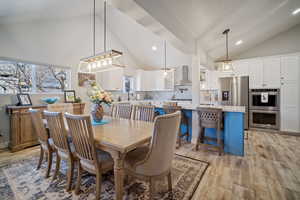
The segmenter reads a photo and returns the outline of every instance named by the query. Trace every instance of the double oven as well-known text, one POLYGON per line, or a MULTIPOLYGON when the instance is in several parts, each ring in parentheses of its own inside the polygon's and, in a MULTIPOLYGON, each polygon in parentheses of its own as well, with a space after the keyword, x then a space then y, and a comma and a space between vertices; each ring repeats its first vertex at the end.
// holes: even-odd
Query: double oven
POLYGON ((250 128, 259 128, 268 129, 279 130, 280 128, 280 89, 252 89, 250 90, 250 94, 249 101, 250 99, 249 114, 249 124, 250 128))

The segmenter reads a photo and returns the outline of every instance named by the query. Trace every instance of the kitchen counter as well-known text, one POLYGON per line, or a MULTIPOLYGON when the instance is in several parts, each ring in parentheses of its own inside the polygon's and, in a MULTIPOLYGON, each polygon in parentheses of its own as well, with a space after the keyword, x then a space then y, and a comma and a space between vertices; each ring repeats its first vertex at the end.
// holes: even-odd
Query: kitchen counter
POLYGON ((162 109, 164 102, 177 102, 178 104, 179 107, 180 105, 183 109, 190 110, 195 110, 198 108, 196 107, 211 108, 219 108, 223 110, 223 112, 238 112, 245 113, 245 106, 234 106, 216 105, 212 105, 200 104, 197 106, 193 106, 193 104, 189 101, 176 101, 168 100, 164 101, 146 100, 139 100, 135 101, 122 101, 122 103, 128 102, 129 103, 135 104, 142 103, 148 103, 162 109))

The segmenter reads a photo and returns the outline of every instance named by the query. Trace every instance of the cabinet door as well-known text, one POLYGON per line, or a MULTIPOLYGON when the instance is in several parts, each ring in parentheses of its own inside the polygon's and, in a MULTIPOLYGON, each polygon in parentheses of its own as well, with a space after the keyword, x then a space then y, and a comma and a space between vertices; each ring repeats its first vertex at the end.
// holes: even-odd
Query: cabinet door
POLYGON ((263 86, 263 64, 261 59, 253 59, 248 61, 249 65, 249 88, 262 88, 263 86))
POLYGON ((263 86, 266 88, 280 88, 280 58, 278 57, 274 57, 270 58, 267 58, 263 59, 263 86))
POLYGON ((299 56, 289 56, 281 58, 281 130, 284 131, 296 132, 300 132, 300 92, 299 83, 300 74, 299 66, 300 68, 299 60, 299 56))
POLYGON ((37 135, 33 127, 33 123, 31 119, 30 114, 27 110, 22 110, 19 115, 20 119, 20 136, 19 134, 20 139, 20 143, 23 144, 29 143, 32 142, 37 141, 38 139, 37 135))
POLYGON ((240 76, 248 76, 249 74, 249 64, 247 60, 239 60, 241 61, 237 61, 233 62, 234 69, 235 73, 235 75, 240 76))

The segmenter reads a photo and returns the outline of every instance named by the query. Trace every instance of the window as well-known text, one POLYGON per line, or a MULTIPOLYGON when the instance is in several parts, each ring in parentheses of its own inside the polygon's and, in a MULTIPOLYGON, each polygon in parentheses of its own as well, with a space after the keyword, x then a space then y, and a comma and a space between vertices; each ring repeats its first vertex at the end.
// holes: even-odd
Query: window
POLYGON ((43 92, 52 93, 61 92, 66 89, 70 89, 71 83, 71 69, 49 65, 43 65, 12 61, 0 60, 0 94, 30 93, 45 93, 43 92))

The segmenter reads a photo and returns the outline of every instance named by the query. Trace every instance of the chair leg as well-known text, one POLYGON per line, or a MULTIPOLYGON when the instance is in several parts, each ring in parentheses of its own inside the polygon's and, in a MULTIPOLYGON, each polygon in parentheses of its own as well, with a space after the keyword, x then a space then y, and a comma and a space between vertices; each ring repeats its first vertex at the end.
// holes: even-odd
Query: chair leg
POLYGON ((53 178, 54 181, 56 179, 59 172, 60 166, 60 162, 61 160, 59 155, 58 154, 57 152, 56 155, 56 165, 55 172, 53 178))
POLYGON ((44 177, 48 178, 50 174, 52 163, 52 151, 50 150, 47 151, 48 159, 48 164, 46 174, 46 176, 44 177))
POLYGON ((198 151, 199 149, 199 145, 201 141, 202 135, 202 127, 201 129, 200 127, 199 132, 196 143, 195 150, 198 151))
POLYGON ((74 171, 74 160, 72 159, 71 158, 68 162, 69 165, 67 175, 67 183, 66 190, 69 191, 72 189, 72 182, 74 171))
POLYGON ((154 195, 154 182, 153 178, 150 178, 150 182, 149 193, 149 200, 152 200, 154 195))
POLYGON ((96 200, 100 200, 101 192, 102 177, 102 174, 98 172, 96 175, 96 200))
POLYGON ((222 155, 223 147, 221 139, 221 133, 219 129, 217 131, 217 138, 218 148, 219 156, 222 155))
POLYGON ((181 131, 180 127, 178 131, 177 142, 176 148, 177 150, 180 146, 181 148, 181 131))
POLYGON ((40 156, 39 161, 37 166, 37 170, 39 170, 41 166, 43 159, 44 155, 44 151, 41 145, 40 146, 40 156))
POLYGON ((167 176, 168 180, 168 189, 171 193, 172 191, 172 180, 171 171, 170 171, 167 176))
POLYGON ((80 192, 80 186, 81 182, 82 170, 81 165, 79 160, 78 162, 78 173, 76 186, 75 190, 75 194, 78 195, 80 192))

